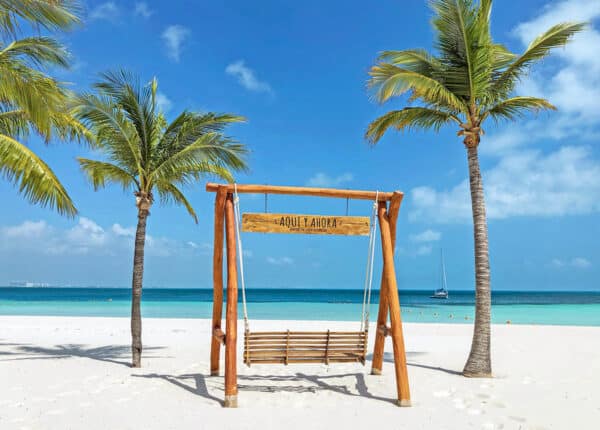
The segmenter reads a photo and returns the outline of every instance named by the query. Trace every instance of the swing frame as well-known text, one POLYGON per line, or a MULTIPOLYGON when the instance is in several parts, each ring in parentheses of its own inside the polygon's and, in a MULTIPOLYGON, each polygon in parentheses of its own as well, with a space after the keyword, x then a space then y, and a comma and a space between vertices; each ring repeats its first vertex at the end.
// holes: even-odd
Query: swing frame
POLYGON ((383 265, 375 342, 373 353, 371 375, 382 375, 385 337, 391 336, 393 350, 398 406, 410 406, 411 402, 401 315, 394 262, 394 251, 396 239, 397 220, 403 196, 402 191, 384 192, 322 188, 237 184, 225 184, 207 183, 206 192, 216 192, 215 205, 213 267, 213 306, 210 363, 211 376, 219 376, 220 364, 220 349, 223 344, 225 348, 225 386, 224 407, 237 407, 238 402, 237 365, 237 323, 238 291, 234 202, 234 193, 273 194, 313 196, 377 201, 377 218, 379 223, 383 258, 383 265), (222 329, 223 293, 223 248, 225 242, 227 268, 226 273, 227 299, 225 321, 225 332, 222 329), (389 313, 390 326, 387 325, 389 313))

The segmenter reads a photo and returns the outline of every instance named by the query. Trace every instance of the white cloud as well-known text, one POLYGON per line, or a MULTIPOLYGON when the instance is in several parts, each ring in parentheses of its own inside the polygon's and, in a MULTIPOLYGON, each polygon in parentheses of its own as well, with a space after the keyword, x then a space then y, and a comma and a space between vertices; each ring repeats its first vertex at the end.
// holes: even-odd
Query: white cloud
POLYGON ((576 257, 569 260, 560 259, 556 258, 552 260, 550 265, 555 268, 559 269, 566 268, 586 269, 591 267, 591 262, 587 259, 583 257, 576 257))
POLYGON ((543 8, 542 14, 532 20, 519 24, 515 30, 515 32, 524 44, 530 43, 533 39, 552 26, 558 23, 571 21, 572 22, 581 22, 590 20, 600 16, 600 3, 595 0, 568 0, 549 3, 543 8))
POLYGON ((480 155, 499 156, 509 153, 526 145, 532 143, 532 139, 529 136, 529 131, 525 126, 525 124, 519 124, 519 129, 511 128, 507 128, 484 137, 480 146, 480 155))
POLYGON ((422 243, 439 241, 441 238, 441 234, 440 232, 429 229, 418 234, 410 235, 409 237, 411 241, 416 242, 420 242, 422 243))
POLYGON ((164 113, 166 113, 170 111, 172 107, 173 103, 172 102, 164 93, 158 92, 156 96, 156 101, 158 109, 164 113))
POLYGON ((89 16, 90 20, 102 20, 115 21, 118 17, 120 15, 120 11, 115 2, 110 1, 108 2, 102 3, 97 6, 90 11, 89 16))
MULTIPOLYGON (((556 216, 595 213, 600 211, 600 162, 591 158, 591 150, 587 147, 564 146, 556 151, 546 154, 533 150, 512 153, 501 158, 497 165, 483 174, 487 214, 489 219, 501 219, 513 216, 556 216)), ((454 187, 447 190, 438 191, 430 187, 418 187, 413 189, 410 194, 413 210, 409 215, 410 220, 429 220, 442 223, 451 222, 468 222, 471 218, 471 208, 468 182, 465 180, 454 187)))
MULTIPOLYGON (((44 221, 25 221, 19 225, 0 227, 0 250, 8 252, 22 251, 30 253, 39 253, 49 255, 125 255, 130 256, 134 245, 135 227, 125 227, 117 223, 105 229, 89 218, 81 217, 73 227, 62 229, 50 226, 44 221)), ((180 241, 164 237, 157 238, 146 235, 146 255, 161 257, 186 254, 205 255, 209 244, 201 244, 196 247, 190 245, 191 242, 180 241)))
POLYGON ((319 172, 312 177, 308 180, 306 185, 312 187, 336 187, 341 185, 352 181, 354 177, 351 173, 345 173, 338 176, 332 177, 323 172, 319 172))
POLYGON ((285 257, 267 257, 266 261, 270 264, 275 265, 291 265, 295 262, 292 258, 284 256, 285 257))
POLYGON ((90 219, 84 217, 80 217, 77 225, 67 231, 66 237, 68 242, 79 245, 82 249, 86 249, 89 247, 97 247, 105 244, 107 238, 105 230, 93 221, 90 219))
POLYGON ((150 9, 147 3, 145 2, 136 2, 135 4, 134 11, 134 15, 136 16, 140 16, 147 19, 148 18, 154 13, 154 11, 150 9))
POLYGON ((566 264, 564 260, 555 258, 551 262, 551 266, 555 267, 556 268, 561 268, 565 266, 566 264))
POLYGON ((418 256, 422 256, 431 254, 432 250, 432 246, 430 245, 424 245, 420 246, 416 249, 415 254, 418 256))
POLYGON ((230 64, 225 69, 226 74, 230 75, 236 78, 239 84, 250 91, 271 93, 273 92, 271 86, 266 82, 259 80, 252 69, 246 66, 244 60, 240 60, 230 64))
POLYGON ((0 230, 2 235, 9 238, 22 239, 28 239, 39 238, 43 236, 48 230, 48 226, 45 221, 41 220, 36 222, 32 221, 26 221, 19 225, 15 226, 5 227, 0 230))
MULTIPOLYGON (((563 49, 555 50, 554 55, 558 61, 558 67, 554 67, 550 72, 541 73, 534 71, 530 77, 523 82, 517 92, 521 94, 545 97, 559 108, 559 112, 552 114, 552 120, 538 125, 533 137, 560 139, 575 135, 580 137, 597 138, 598 134, 593 131, 594 126, 600 123, 597 113, 600 109, 600 56, 596 54, 600 44, 600 33, 593 23, 585 31, 575 35, 572 41, 563 49)), ((542 14, 532 20, 519 24, 513 32, 519 38, 524 48, 536 37, 554 25, 563 22, 592 22, 600 17, 600 3, 596 0, 565 0, 548 4, 543 10, 542 14)))
POLYGON ((116 223, 111 227, 112 232, 116 235, 119 236, 130 237, 134 237, 135 235, 135 228, 133 227, 122 227, 120 224, 116 223))
POLYGON ((581 257, 577 257, 573 259, 572 258, 571 264, 573 267, 582 268, 587 268, 591 266, 591 262, 585 258, 581 257))
POLYGON ((180 62, 181 53, 183 49, 185 42, 189 39, 191 32, 188 28, 181 25, 171 25, 164 30, 161 36, 167 48, 167 56, 176 62, 180 62))

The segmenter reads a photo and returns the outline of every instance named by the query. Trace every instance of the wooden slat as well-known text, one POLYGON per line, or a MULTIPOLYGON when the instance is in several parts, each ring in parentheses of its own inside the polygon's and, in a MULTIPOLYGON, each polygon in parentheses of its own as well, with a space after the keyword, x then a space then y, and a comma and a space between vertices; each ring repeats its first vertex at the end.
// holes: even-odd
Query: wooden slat
MULTIPOLYGON (((287 335, 287 331, 251 331, 247 334, 251 336, 266 334, 269 335, 287 335)), ((325 331, 290 331, 290 335, 295 335, 299 334, 304 335, 314 334, 321 335, 325 335, 328 333, 325 331)), ((331 331, 330 334, 333 335, 339 334, 344 335, 352 335, 359 334, 363 335, 366 333, 363 331, 341 331, 337 332, 331 331)))
POLYGON ((237 193, 270 194, 301 195, 309 196, 326 197, 345 198, 363 200, 374 200, 377 196, 379 201, 390 201, 394 193, 388 192, 381 192, 357 190, 347 190, 327 188, 302 187, 284 186, 257 185, 251 184, 237 184, 237 187, 232 184, 225 184, 207 183, 206 187, 206 191, 211 192, 217 191, 219 187, 226 187, 227 191, 232 193, 237 189, 237 193))
MULTIPOLYGON (((296 339, 306 339, 323 340, 327 339, 327 335, 311 335, 295 334, 291 334, 290 337, 296 339)), ((365 335, 359 335, 355 334, 343 335, 331 335, 330 338, 334 340, 357 339, 362 339, 366 337, 365 335)), ((258 340, 263 339, 285 339, 288 337, 284 335, 253 335, 248 337, 251 339, 258 340)))
MULTIPOLYGON (((291 333, 290 337, 297 339, 311 339, 320 340, 327 339, 327 335, 321 334, 303 334, 291 333)), ((249 339, 286 339, 288 335, 282 334, 253 334, 249 335, 249 339)), ((366 336, 363 334, 343 334, 335 335, 331 334, 330 338, 335 339, 361 339, 366 336)))
POLYGON ((270 364, 318 363, 325 364, 347 362, 359 362, 364 364, 366 351, 367 335, 366 331, 350 332, 296 332, 287 331, 283 332, 247 332, 246 336, 243 360, 245 364, 270 364))
POLYGON ((312 346, 282 345, 263 345, 256 347, 250 346, 244 350, 251 351, 283 350, 287 349, 294 350, 319 351, 325 351, 330 350, 334 351, 353 350, 362 351, 363 344, 358 344, 354 345, 348 345, 330 346, 329 349, 326 345, 317 347, 312 346))
MULTIPOLYGON (((300 359, 291 359, 286 363, 284 359, 257 359, 255 362, 253 358, 252 364, 322 364, 326 364, 323 359, 308 359, 304 360, 300 359)), ((330 360, 330 363, 360 363, 363 361, 357 357, 355 358, 335 358, 330 360)))
POLYGON ((298 351, 290 350, 288 351, 285 350, 281 351, 257 351, 250 354, 246 354, 246 357, 251 357, 253 362, 257 358, 263 357, 268 358, 278 358, 285 357, 291 358, 306 357, 320 358, 351 357, 362 357, 362 351, 345 351, 335 352, 328 354, 324 350, 320 353, 316 353, 313 351, 298 351))
POLYGON ((255 350, 245 351, 245 355, 253 357, 274 355, 273 356, 286 355, 286 351, 289 356, 296 355, 303 355, 326 356, 329 351, 331 356, 342 354, 343 355, 351 354, 352 355, 363 355, 362 349, 358 348, 350 349, 328 350, 329 349, 311 350, 313 349, 304 350, 292 348, 288 349, 283 348, 281 349, 275 349, 255 350))
MULTIPOLYGON (((299 347, 303 346, 305 347, 309 346, 318 347, 324 347, 329 344, 332 347, 351 345, 362 345, 366 342, 360 341, 355 341, 331 342, 329 343, 321 341, 317 342, 303 341, 296 342, 292 342, 294 346, 299 347)), ((282 346, 286 345, 286 342, 260 341, 249 341, 245 344, 251 347, 271 346, 278 345, 282 346)))
POLYGON ((244 213, 242 216, 242 232, 276 233, 297 234, 349 235, 366 236, 369 234, 370 217, 348 216, 336 216, 293 214, 251 213, 244 213))
MULTIPOLYGON (((259 338, 248 338, 249 343, 285 343, 287 339, 286 338, 264 337, 259 338)), ((328 340, 325 338, 319 338, 317 339, 309 337, 303 336, 291 337, 289 338, 295 342, 313 343, 317 344, 324 343, 328 340)), ((351 343, 362 342, 367 338, 349 337, 343 338, 338 338, 330 340, 330 342, 337 343, 351 343)))
MULTIPOLYGON (((307 338, 291 338, 290 336, 290 340, 293 344, 318 345, 325 345, 327 339, 318 339, 318 340, 307 338)), ((251 345, 270 344, 286 344, 288 340, 284 339, 274 339, 248 339, 247 343, 251 345)), ((366 338, 356 339, 358 338, 348 338, 346 339, 336 339, 335 341, 331 341, 333 345, 340 344, 361 344, 365 342, 366 338)))

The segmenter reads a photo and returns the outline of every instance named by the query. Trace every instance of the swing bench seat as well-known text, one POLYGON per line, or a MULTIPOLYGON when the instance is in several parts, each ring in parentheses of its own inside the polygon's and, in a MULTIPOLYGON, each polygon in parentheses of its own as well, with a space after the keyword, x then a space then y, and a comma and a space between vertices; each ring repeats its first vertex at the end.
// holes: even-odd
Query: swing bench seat
POLYGON ((365 363, 368 335, 368 331, 344 332, 322 331, 317 332, 303 331, 288 331, 281 332, 257 332, 245 331, 243 362, 248 366, 252 364, 303 364, 314 363, 318 364, 343 363, 365 363))

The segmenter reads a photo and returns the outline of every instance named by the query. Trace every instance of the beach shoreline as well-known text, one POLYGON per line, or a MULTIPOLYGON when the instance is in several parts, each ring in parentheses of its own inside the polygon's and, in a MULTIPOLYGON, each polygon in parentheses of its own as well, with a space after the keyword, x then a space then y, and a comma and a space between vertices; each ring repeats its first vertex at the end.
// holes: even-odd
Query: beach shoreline
MULTIPOLYGON (((370 375, 370 359, 365 367, 358 365, 243 366, 239 364, 239 410, 222 409, 223 377, 209 377, 210 319, 189 319, 147 318, 143 320, 144 351, 141 369, 130 369, 129 319, 110 317, 54 317, 0 316, 0 379, 6 389, 0 390, 0 428, 20 429, 109 428, 257 428, 257 419, 261 428, 330 428, 388 425, 392 419, 398 428, 457 429, 469 428, 486 429, 593 429, 600 420, 597 387, 600 383, 600 341, 600 327, 494 325, 492 339, 494 379, 468 379, 459 375, 471 345, 472 327, 464 324, 406 323, 404 327, 410 383, 413 405, 410 409, 394 407, 396 390, 391 359, 391 344, 387 343, 382 377, 370 375), (269 412, 256 414, 256 408, 269 412)), ((334 321, 278 321, 258 320, 250 322, 255 330, 328 329, 353 330, 357 323, 334 321)), ((371 324, 369 349, 373 347, 374 326, 371 324)), ((242 349, 241 321, 237 348, 242 349)))

